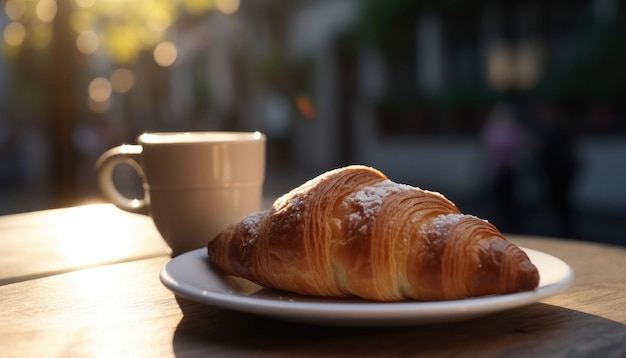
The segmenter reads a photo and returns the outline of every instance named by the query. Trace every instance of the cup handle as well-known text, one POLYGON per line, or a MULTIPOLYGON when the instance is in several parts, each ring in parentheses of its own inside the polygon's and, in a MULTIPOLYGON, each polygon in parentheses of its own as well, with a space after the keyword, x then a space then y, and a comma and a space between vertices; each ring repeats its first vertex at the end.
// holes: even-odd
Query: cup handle
POLYGON ((147 199, 133 198, 129 198, 122 194, 115 185, 113 178, 114 169, 121 164, 128 164, 137 172, 145 186, 145 176, 139 160, 143 149, 141 145, 122 145, 108 150, 101 155, 96 164, 96 178, 99 190, 105 199, 121 209, 130 212, 144 214, 149 214, 149 208, 147 199))

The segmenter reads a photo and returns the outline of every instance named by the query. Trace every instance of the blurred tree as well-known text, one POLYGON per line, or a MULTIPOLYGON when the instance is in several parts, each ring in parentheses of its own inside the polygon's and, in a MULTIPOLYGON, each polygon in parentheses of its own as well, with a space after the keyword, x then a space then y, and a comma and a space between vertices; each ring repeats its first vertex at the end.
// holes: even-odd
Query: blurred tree
POLYGON ((152 58, 160 66, 170 66, 176 57, 177 46, 167 41, 177 19, 184 15, 200 16, 214 10, 229 14, 238 10, 240 0, 182 0, 178 1, 162 0, 7 0, 4 4, 4 11, 9 20, 3 31, 2 51, 4 56, 15 63, 13 99, 10 110, 15 117, 43 118, 50 141, 50 183, 54 206, 66 206, 76 204, 79 194, 77 188, 77 153, 75 133, 79 119, 85 113, 92 113, 86 106, 95 111, 107 108, 112 84, 108 78, 102 78, 100 74, 90 74, 90 65, 102 66, 102 62, 127 67, 145 58, 152 58), (99 93, 88 92, 89 76, 105 84, 109 89, 99 93), (79 101, 88 94, 91 102, 79 101), (94 94, 100 101, 94 100, 94 94))

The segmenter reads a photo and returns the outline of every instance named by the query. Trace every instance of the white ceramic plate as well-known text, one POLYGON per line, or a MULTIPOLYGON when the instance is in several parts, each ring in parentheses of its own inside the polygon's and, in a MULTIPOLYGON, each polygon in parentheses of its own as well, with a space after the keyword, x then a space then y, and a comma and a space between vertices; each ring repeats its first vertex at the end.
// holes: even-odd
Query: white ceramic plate
POLYGON ((305 296, 264 288, 246 280, 223 275, 212 269, 208 262, 206 249, 198 249, 173 258, 160 271, 160 280, 165 286, 179 295, 198 302, 213 306, 286 320, 331 325, 340 325, 379 326, 427 324, 460 321, 521 306, 527 305, 565 290, 573 282, 574 274, 570 266, 558 258, 536 250, 524 249, 539 271, 540 281, 538 288, 532 291, 451 301, 421 302, 409 301, 403 302, 381 303, 356 299, 336 299, 305 296))

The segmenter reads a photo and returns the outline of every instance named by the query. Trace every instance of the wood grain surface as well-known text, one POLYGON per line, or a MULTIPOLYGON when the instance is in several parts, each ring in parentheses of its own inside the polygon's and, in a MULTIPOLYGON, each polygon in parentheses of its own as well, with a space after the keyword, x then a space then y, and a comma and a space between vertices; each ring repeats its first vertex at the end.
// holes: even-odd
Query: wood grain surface
POLYGON ((142 258, 169 255, 170 249, 161 238, 150 217, 142 215, 124 212, 109 204, 96 204, 85 206, 9 215, 0 217, 0 285, 56 274, 87 267, 142 258))
MULTIPOLYGON (((115 262, 95 258, 92 265, 57 264, 61 271, 22 280, 18 264, 10 272, 0 268, 6 277, 13 273, 19 278, 0 286, 0 352, 2 357, 115 357, 126 356, 141 357, 200 356, 235 357, 240 356, 271 357, 315 356, 352 357, 405 356, 449 357, 465 356, 550 357, 626 357, 626 249, 607 245, 546 238, 510 237, 518 245, 555 255, 572 266, 576 276, 574 283, 566 292, 527 306, 459 323, 408 327, 332 327, 288 322, 220 309, 176 297, 159 282, 158 272, 170 258, 162 243, 153 239, 154 232, 147 234, 144 218, 123 214, 127 224, 146 235, 126 235, 131 240, 137 240, 137 247, 115 262)), ((31 242, 63 241, 63 232, 52 234, 31 228, 27 216, 19 226, 11 226, 14 221, 0 221, 0 247, 3 253, 29 249, 22 244, 10 245, 23 234, 33 238, 31 242)), ((91 230, 108 230, 97 224, 91 230)))

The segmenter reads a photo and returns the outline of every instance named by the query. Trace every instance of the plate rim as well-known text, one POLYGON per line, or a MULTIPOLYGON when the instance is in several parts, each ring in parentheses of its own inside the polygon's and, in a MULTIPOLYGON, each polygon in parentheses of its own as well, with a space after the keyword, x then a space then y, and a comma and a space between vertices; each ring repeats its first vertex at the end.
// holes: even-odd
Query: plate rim
MULTIPOLYGON (((204 261, 208 256, 205 248, 199 248, 172 258, 160 269, 159 276, 161 283, 176 294, 200 303, 227 309, 275 318, 302 322, 341 325, 385 325, 424 324, 442 322, 458 321, 527 305, 557 294, 565 290, 573 283, 575 274, 571 266, 559 258, 544 252, 519 246, 530 256, 542 256, 560 265, 566 273, 559 281, 539 287, 533 290, 502 295, 496 295, 446 301, 411 301, 391 302, 359 301, 358 297, 348 302, 336 302, 342 299, 328 298, 329 302, 323 302, 324 298, 318 298, 321 302, 298 301, 249 296, 234 291, 230 294, 212 291, 195 286, 181 278, 172 276, 173 267, 185 260, 195 260, 204 261)), ((206 270, 206 274, 215 276, 218 280, 223 281, 220 275, 206 270)), ((290 292, 284 295, 295 295, 290 292)))

